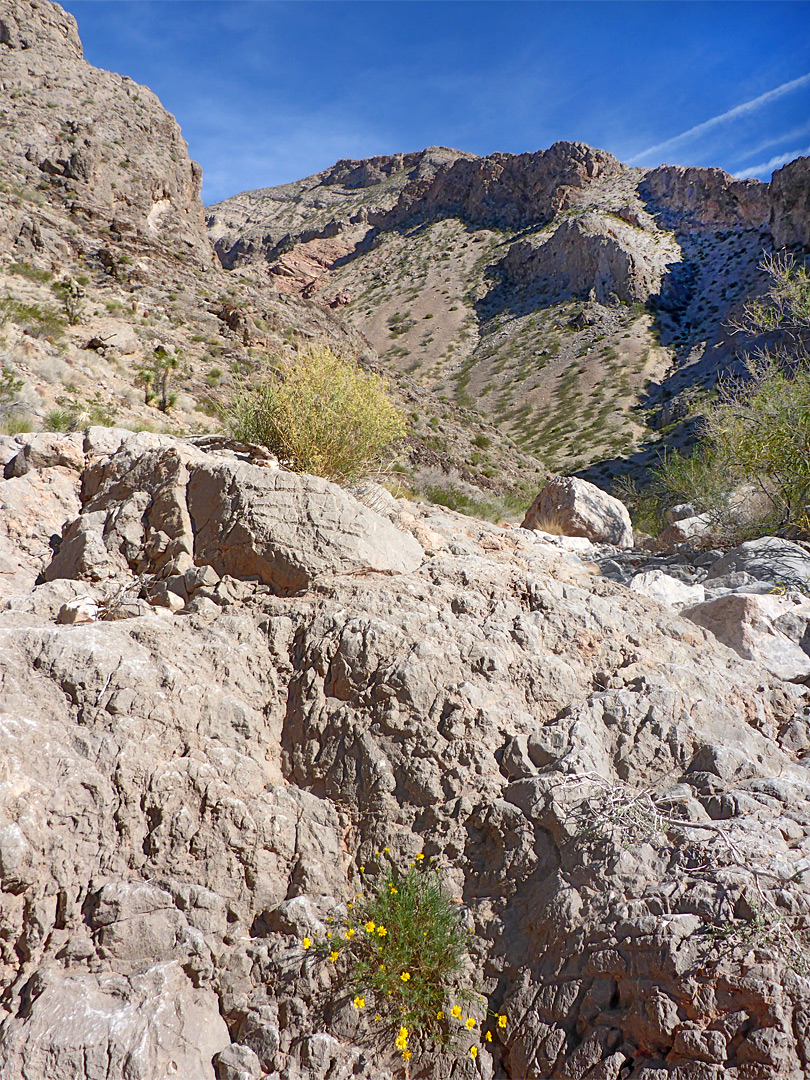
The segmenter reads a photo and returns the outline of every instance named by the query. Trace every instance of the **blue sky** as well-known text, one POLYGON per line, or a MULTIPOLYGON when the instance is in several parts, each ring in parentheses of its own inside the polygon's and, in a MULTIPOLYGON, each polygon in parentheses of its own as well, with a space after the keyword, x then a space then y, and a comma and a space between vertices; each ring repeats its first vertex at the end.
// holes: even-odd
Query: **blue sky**
POLYGON ((810 3, 803 0, 580 2, 445 2, 439 0, 280 2, 273 0, 61 0, 77 18, 88 61, 150 86, 180 122, 192 155, 204 166, 203 200, 209 204, 243 190, 285 183, 324 169, 337 160, 447 145, 477 153, 533 151, 560 139, 582 140, 636 165, 678 164, 717 165, 736 175, 769 179, 772 171, 799 155, 810 155, 810 3))

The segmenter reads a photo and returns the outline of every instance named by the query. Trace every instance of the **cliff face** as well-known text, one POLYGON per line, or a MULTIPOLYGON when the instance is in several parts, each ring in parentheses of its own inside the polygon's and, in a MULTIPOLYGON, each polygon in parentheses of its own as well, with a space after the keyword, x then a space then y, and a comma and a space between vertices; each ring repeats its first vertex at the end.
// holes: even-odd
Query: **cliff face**
MULTIPOLYGON (((179 127, 150 90, 120 76, 95 69, 84 61, 74 18, 52 4, 33 0, 16 0, 0 4, 0 53, 3 93, 13 103, 0 128, 0 176, 10 190, 41 192, 49 207, 66 210, 74 228, 135 233, 142 241, 160 243, 179 253, 208 263, 211 249, 206 237, 200 203, 201 169, 190 160, 179 127)), ((26 209, 22 207, 3 222, 6 240, 25 247, 26 209)))
POLYGON ((810 247, 810 158, 802 158, 783 167, 774 174, 770 187, 771 191, 771 203, 770 226, 776 247, 798 247, 806 252, 810 247))

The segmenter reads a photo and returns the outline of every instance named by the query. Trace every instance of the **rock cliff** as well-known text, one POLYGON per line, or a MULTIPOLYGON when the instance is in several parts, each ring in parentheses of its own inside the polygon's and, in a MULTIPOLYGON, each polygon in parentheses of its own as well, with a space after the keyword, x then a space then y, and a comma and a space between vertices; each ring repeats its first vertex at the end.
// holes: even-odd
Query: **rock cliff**
POLYGON ((276 1080, 403 1076, 401 1057, 375 1035, 371 1011, 354 1009, 347 973, 301 947, 350 915, 349 904, 381 865, 383 848, 399 866, 424 851, 465 906, 474 932, 469 982, 487 1010, 508 1018, 477 1056, 415 1044, 410 1076, 662 1080, 801 1080, 810 1064, 808 952, 810 825, 807 688, 777 679, 646 597, 594 574, 590 544, 497 527, 363 489, 364 504, 335 486, 280 471, 273 461, 225 443, 92 428, 82 436, 21 436, 3 442, 5 504, 19 507, 5 552, 0 639, 3 785, 0 789, 0 902, 2 906, 0 1073, 32 1080, 272 1077, 276 1080))

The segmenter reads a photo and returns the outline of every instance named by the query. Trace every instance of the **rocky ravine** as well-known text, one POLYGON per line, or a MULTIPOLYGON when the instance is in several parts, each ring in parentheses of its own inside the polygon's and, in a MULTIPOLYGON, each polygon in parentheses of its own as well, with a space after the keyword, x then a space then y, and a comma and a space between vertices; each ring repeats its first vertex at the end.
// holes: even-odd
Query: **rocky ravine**
MULTIPOLYGON (((558 142, 546 150, 518 155, 496 153, 484 158, 444 148, 338 164, 294 184, 243 193, 207 209, 208 230, 223 265, 264 274, 281 292, 322 299, 324 306, 339 307, 351 324, 368 336, 382 357, 432 389, 479 410, 556 471, 590 470, 605 477, 628 467, 627 456, 646 444, 635 465, 656 457, 660 430, 681 419, 730 364, 743 343, 723 325, 762 284, 757 268, 764 251, 786 247, 800 253, 808 249, 808 161, 802 158, 777 172, 771 184, 735 179, 718 169, 665 166, 652 170, 628 167, 608 153, 580 143, 558 142)), ((663 433, 676 446, 688 438, 693 424, 663 433)))
POLYGON ((491 526, 436 508, 399 502, 368 484, 355 496, 319 479, 284 472, 270 459, 225 443, 94 428, 75 435, 5 439, 3 604, 0 618, 2 989, 1 1075, 29 1080, 318 1078, 403 1076, 403 1066, 351 1004, 353 987, 300 946, 341 915, 384 846, 400 865, 424 850, 466 906, 474 931, 472 983, 509 1023, 475 1060, 415 1046, 410 1077, 798 1080, 810 1069, 810 984, 807 947, 810 786, 806 687, 777 680, 716 642, 708 632, 595 572, 590 542, 491 526))

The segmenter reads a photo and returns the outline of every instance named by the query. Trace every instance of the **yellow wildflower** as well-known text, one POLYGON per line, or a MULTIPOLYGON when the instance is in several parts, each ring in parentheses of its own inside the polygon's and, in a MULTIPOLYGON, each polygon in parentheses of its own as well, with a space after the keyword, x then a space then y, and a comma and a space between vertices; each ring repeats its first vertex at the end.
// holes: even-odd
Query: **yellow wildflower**
POLYGON ((478 1055, 478 1050, 477 1046, 472 1046, 470 1049, 470 1054, 472 1059, 475 1060, 478 1055))
POLYGON ((380 924, 377 928, 377 934, 382 937, 387 936, 388 932, 386 927, 380 924))
POLYGON ((390 887, 390 893, 391 895, 398 894, 398 890, 392 885, 390 887))
POLYGON ((491 1031, 487 1031, 485 1034, 485 1040, 490 1043, 491 1043, 493 1038, 492 1033, 491 1031))
POLYGON ((386 965, 383 963, 380 964, 380 969, 381 971, 385 971, 386 969, 386 965))
POLYGON ((310 948, 312 943, 310 937, 304 937, 302 941, 303 948, 306 950, 310 948))
POLYGON ((506 1027, 507 1022, 507 1018, 505 1014, 502 1014, 497 1017, 498 1026, 503 1029, 506 1027))
POLYGON ((437 1013, 437 1020, 441 1020, 444 1018, 444 1014, 443 1010, 439 1010, 437 1013))
POLYGON ((331 931, 327 931, 326 937, 329 939, 331 939, 333 935, 331 931))
POLYGON ((470 1017, 465 1021, 465 1025, 468 1030, 472 1030, 475 1026, 476 1022, 474 1018, 470 1017))
POLYGON ((330 952, 330 960, 333 962, 337 961, 339 954, 338 950, 334 950, 330 952))
POLYGON ((384 849, 384 853, 389 854, 391 850, 390 847, 385 847, 384 849))
POLYGON ((351 940, 355 935, 355 931, 353 928, 349 928, 346 932, 345 936, 347 940, 351 940))
POLYGON ((354 998, 353 1004, 357 1010, 362 1009, 365 1005, 365 998, 359 995, 354 998))
POLYGON ((425 857, 423 853, 419 853, 416 857, 417 861, 423 861, 425 857))
POLYGON ((460 1006, 456 1005, 451 1008, 451 1013, 454 1018, 460 1018, 462 1010, 460 1006))
POLYGON ((361 865, 359 868, 360 872, 363 873, 365 872, 365 865, 361 865))
POLYGON ((406 1027, 402 1026, 399 1031, 398 1035, 395 1042, 396 1047, 401 1051, 405 1051, 407 1047, 408 1031, 406 1027))
POLYGON ((365 923, 364 929, 369 933, 373 933, 376 928, 376 924, 370 920, 365 923))
POLYGON ((411 977, 410 972, 404 971, 406 972, 402 972, 400 977, 403 982, 405 982, 409 981, 411 977))
POLYGON ((407 1049, 403 1051, 402 1056, 405 1061, 409 1061, 412 1055, 411 1051, 407 1049))

